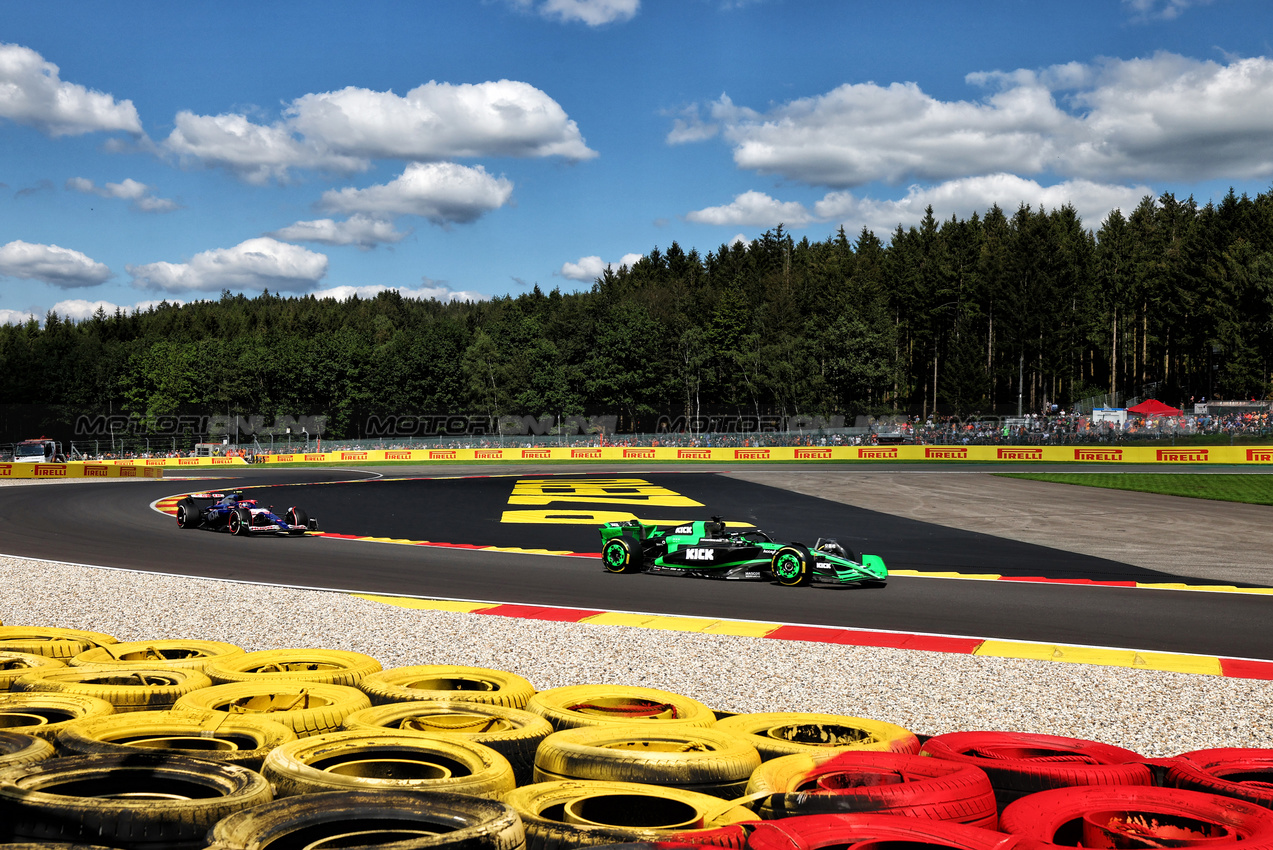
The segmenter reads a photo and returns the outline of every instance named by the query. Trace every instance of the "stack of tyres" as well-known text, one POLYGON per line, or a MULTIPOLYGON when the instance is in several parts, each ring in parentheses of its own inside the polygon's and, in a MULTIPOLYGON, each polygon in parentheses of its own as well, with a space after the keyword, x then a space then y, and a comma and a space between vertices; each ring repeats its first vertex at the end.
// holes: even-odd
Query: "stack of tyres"
POLYGON ((44 669, 53 669, 66 667, 60 659, 24 652, 0 651, 0 693, 11 690, 12 683, 21 676, 44 669))
POLYGON ((243 766, 258 771, 267 754, 276 747, 298 738, 293 730, 262 715, 229 715, 212 712, 201 714, 186 714, 169 711, 147 711, 88 718, 68 723, 56 736, 58 748, 69 754, 115 753, 121 755, 138 752, 157 751, 243 766))
POLYGON ((558 731, 580 727, 639 723, 645 725, 665 727, 677 726, 692 727, 706 727, 716 725, 716 715, 709 707, 694 699, 658 689, 615 685, 577 685, 556 688, 536 693, 527 704, 527 709, 544 717, 558 731))
POLYGON ((172 707, 178 713, 201 715, 216 712, 226 715, 259 714, 290 728, 300 737, 339 731, 346 717, 356 711, 371 707, 368 699, 360 690, 348 686, 317 683, 268 680, 232 683, 213 686, 190 692, 179 699, 172 707))
POLYGON ((246 654, 241 647, 226 642, 194 640, 155 640, 102 645, 78 654, 69 660, 69 666, 106 667, 117 669, 154 667, 193 669, 206 674, 206 668, 219 661, 246 654))
POLYGON ((920 750, 919 740, 914 733, 895 724, 863 718, 818 713, 775 712, 731 715, 718 722, 717 728, 742 736, 753 743, 764 760, 792 754, 819 752, 828 749, 847 749, 917 754, 920 750))
POLYGON ((354 686, 367 676, 381 671, 381 666, 377 660, 362 653, 321 649, 282 649, 260 651, 218 658, 206 667, 207 674, 215 684, 270 681, 299 682, 354 686))
POLYGON ((186 669, 151 667, 117 670, 108 668, 84 667, 72 667, 60 669, 38 669, 14 680, 11 686, 12 692, 39 692, 96 697, 111 703, 117 712, 127 712, 169 709, 182 696, 212 685, 208 677, 194 669, 186 669))

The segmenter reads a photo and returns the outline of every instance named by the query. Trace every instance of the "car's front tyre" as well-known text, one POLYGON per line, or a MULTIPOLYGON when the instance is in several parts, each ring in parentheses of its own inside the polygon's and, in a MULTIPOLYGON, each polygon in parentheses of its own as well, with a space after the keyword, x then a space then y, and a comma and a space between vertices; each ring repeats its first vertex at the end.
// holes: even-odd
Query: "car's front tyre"
POLYGON ((602 557, 603 564, 608 572, 615 573, 632 573, 641 571, 643 559, 641 547, 629 538, 617 537, 607 542, 603 548, 602 557))
POLYGON ((791 587, 808 585, 811 581, 812 561, 808 548, 797 544, 782 546, 774 555, 771 562, 771 569, 774 576, 780 584, 791 587))
POLYGON ((248 535, 251 524, 251 512, 246 508, 237 508, 229 515, 228 522, 228 526, 231 533, 235 535, 244 536, 248 535))

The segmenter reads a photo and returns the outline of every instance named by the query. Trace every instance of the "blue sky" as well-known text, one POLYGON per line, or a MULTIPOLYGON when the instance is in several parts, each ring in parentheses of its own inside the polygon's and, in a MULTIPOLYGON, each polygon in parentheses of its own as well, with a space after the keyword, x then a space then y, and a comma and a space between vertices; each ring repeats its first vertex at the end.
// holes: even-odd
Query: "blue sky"
POLYGON ((0 323, 57 312, 80 319, 94 310, 218 297, 221 291, 364 296, 389 287, 413 297, 484 298, 541 288, 586 289, 601 270, 676 241, 705 253, 737 238, 750 239, 779 224, 812 240, 869 226, 881 236, 917 222, 930 203, 940 219, 1000 206, 1074 204, 1093 230, 1109 211, 1167 191, 1206 202, 1228 191, 1262 193, 1273 175, 1273 4, 1263 0, 505 0, 425 0, 421 2, 105 3, 7 3, 0 27, 0 323))

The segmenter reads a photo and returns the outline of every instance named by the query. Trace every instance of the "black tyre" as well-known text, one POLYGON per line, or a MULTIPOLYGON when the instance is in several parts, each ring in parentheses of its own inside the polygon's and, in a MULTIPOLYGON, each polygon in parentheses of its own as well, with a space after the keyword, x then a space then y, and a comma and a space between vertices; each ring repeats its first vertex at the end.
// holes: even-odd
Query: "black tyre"
POLYGON ((249 534, 249 530, 251 523, 251 513, 249 509, 245 508, 237 508, 234 512, 230 514, 228 521, 228 526, 231 533, 240 536, 245 536, 249 534))
POLYGON ((213 845, 221 850, 328 848, 390 844, 397 850, 523 850, 526 836, 519 816, 510 806, 492 800, 443 792, 396 790, 363 791, 358 790, 309 794, 282 799, 233 814, 216 824, 209 837, 213 845))
POLYGON ((603 565, 608 572, 621 574, 640 572, 643 566, 643 553, 639 545, 629 538, 619 537, 609 540, 603 549, 602 556, 603 565))
POLYGON ((197 528, 201 524, 200 511, 193 499, 188 497, 177 504, 176 515, 176 519, 178 527, 184 529, 197 528))
POLYGON ((291 525, 297 525, 303 527, 299 530, 289 530, 289 534, 297 536, 305 534, 309 521, 309 517, 307 513, 304 509, 297 507, 290 507, 283 518, 291 525))
POLYGON ((800 544, 789 544, 779 549, 774 555, 771 562, 771 570, 776 580, 784 586, 796 587, 808 585, 811 580, 812 560, 808 549, 800 544))
POLYGON ((59 758, 0 771, 0 821, 9 840, 96 843, 143 850, 150 848, 173 850, 204 848, 207 831, 217 822, 239 810, 269 802, 273 798, 268 782, 260 774, 242 767, 177 756, 145 754, 111 755, 102 754, 59 758))

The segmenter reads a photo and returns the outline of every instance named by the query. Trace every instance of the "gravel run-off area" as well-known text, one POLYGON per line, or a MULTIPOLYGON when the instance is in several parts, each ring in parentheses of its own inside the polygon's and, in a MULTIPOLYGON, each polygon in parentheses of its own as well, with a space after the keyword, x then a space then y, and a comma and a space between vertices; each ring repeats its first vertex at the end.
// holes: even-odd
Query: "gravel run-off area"
POLYGON ((56 626, 105 632, 122 641, 183 638, 228 641, 248 650, 311 647, 358 651, 376 657, 385 668, 422 664, 458 664, 508 670, 526 677, 540 690, 571 684, 606 683, 654 687, 693 697, 720 711, 813 711, 890 721, 922 735, 981 729, 1028 731, 1098 740, 1158 758, 1207 747, 1273 747, 1273 682, 1066 663, 1009 659, 507 618, 496 616, 406 609, 342 594, 0 557, 0 579, 10 590, 0 597, 0 619, 5 625, 56 626))

